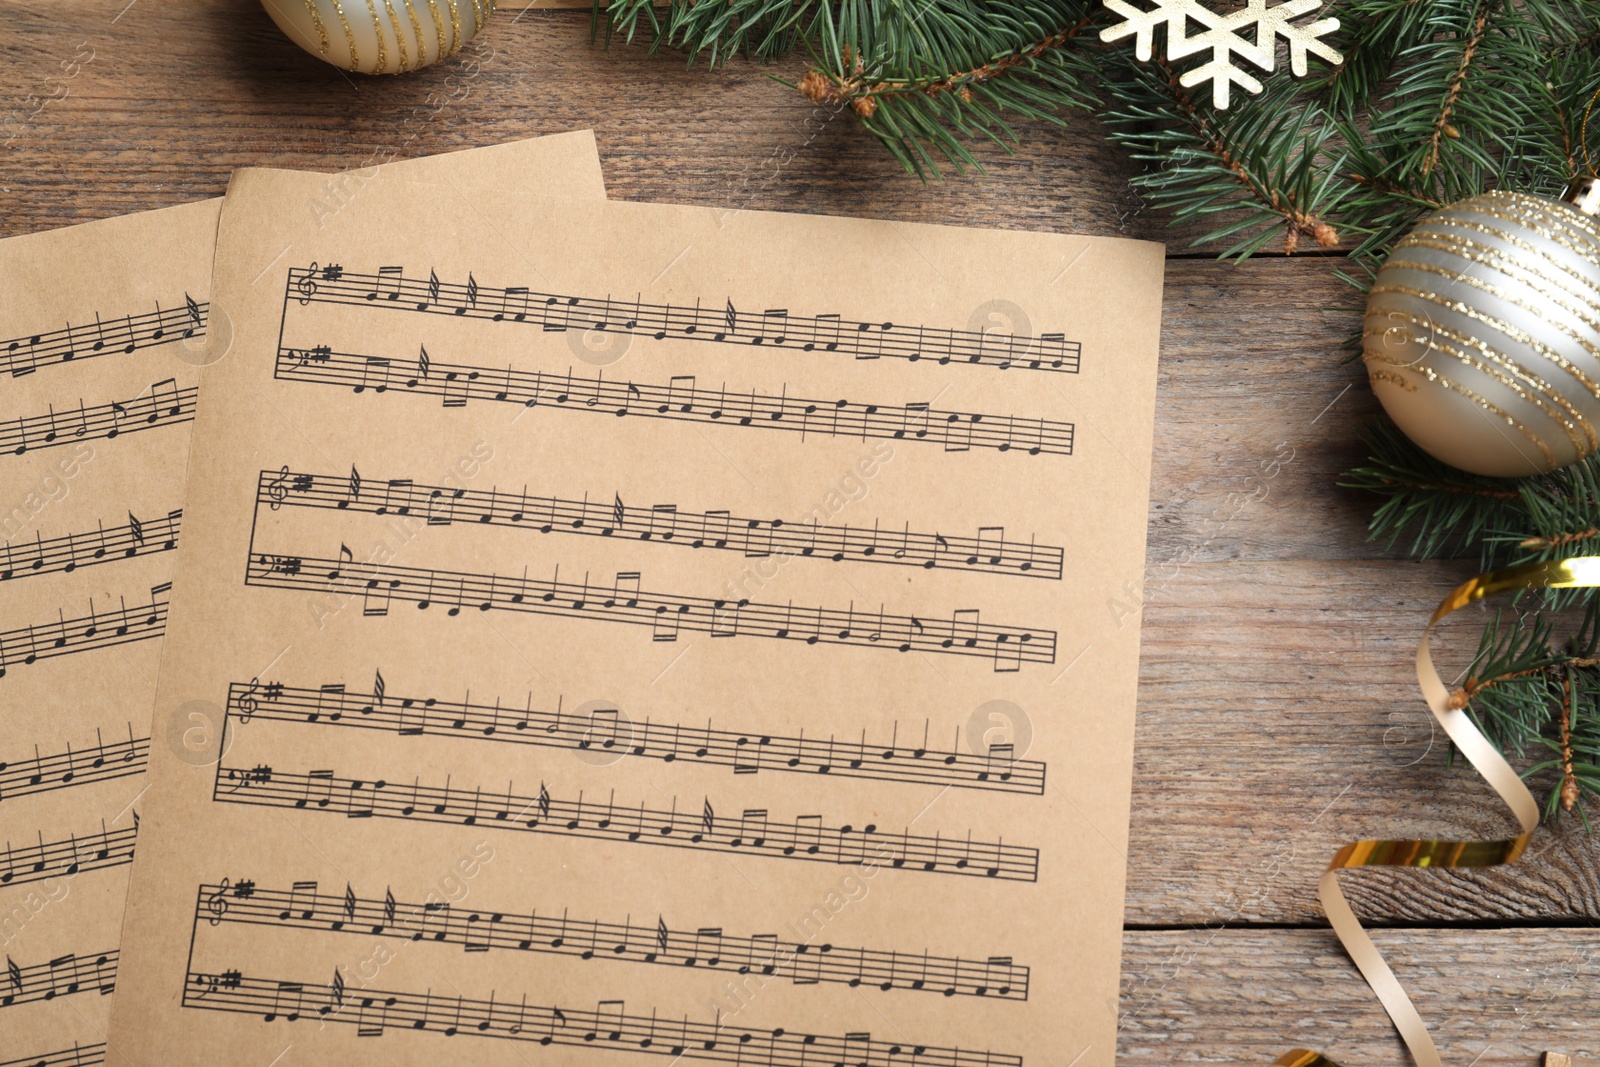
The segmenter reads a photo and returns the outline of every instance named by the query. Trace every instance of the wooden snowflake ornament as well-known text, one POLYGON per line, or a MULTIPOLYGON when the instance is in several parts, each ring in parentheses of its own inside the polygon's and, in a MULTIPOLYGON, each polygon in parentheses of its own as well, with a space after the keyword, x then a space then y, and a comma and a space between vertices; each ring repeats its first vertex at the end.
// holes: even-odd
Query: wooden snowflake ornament
POLYGON ((1147 12, 1123 0, 1104 0, 1106 8, 1126 20, 1101 31, 1101 41, 1112 42, 1134 35, 1138 59, 1146 61, 1152 57, 1155 30, 1166 25, 1166 58, 1177 60, 1210 49, 1211 60, 1184 73, 1179 81, 1187 88, 1211 80, 1215 107, 1227 109, 1233 83, 1252 93, 1262 92, 1262 83, 1235 62, 1243 58, 1267 73, 1275 69, 1278 37, 1288 42, 1291 71, 1298 77, 1307 74, 1307 53, 1313 53, 1332 64, 1342 62, 1342 54, 1318 38, 1337 29, 1340 21, 1332 17, 1297 26, 1291 21, 1318 9, 1323 0, 1292 0, 1269 6, 1266 0, 1247 0, 1242 8, 1226 13, 1215 12, 1195 0, 1147 0, 1155 6, 1147 12), (1200 27, 1199 32, 1189 35, 1191 21, 1200 27), (1253 28, 1254 40, 1246 36, 1253 28))

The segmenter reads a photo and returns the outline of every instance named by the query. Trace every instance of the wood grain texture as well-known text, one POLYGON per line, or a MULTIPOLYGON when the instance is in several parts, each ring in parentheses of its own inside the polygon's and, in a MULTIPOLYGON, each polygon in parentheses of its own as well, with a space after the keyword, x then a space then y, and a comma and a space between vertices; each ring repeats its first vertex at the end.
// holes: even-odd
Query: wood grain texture
POLYGON ((591 47, 587 11, 504 12, 453 61, 403 76, 367 78, 346 74, 307 55, 281 35, 254 0, 137 0, 118 18, 128 0, 64 0, 44 6, 5 0, 0 11, 0 114, 20 108, 27 121, 0 129, 0 189, 4 198, 3 236, 221 194, 232 169, 252 164, 340 171, 384 158, 423 155, 578 128, 595 129, 613 197, 1103 234, 1160 232, 1125 184, 1134 167, 1081 117, 1066 129, 1033 122, 1016 157, 988 144, 977 152, 991 173, 927 186, 906 174, 850 117, 817 107, 769 74, 795 78, 804 68, 799 61, 772 68, 740 61, 711 73, 640 46, 591 47), (81 41, 95 51, 76 78, 65 79, 60 64, 76 55, 81 41), (27 96, 45 98, 64 89, 68 94, 28 116, 27 96))
MULTIPOLYGON (((1237 265, 1191 260, 1168 262, 1147 569, 1128 606, 1142 606, 1143 640, 1128 911, 1129 923, 1319 921, 1314 882, 1335 850, 1354 837, 1496 837, 1513 831, 1510 816, 1470 769, 1447 766, 1448 749, 1416 691, 1413 658, 1421 625, 1446 592, 1476 571, 1468 562, 1417 564, 1365 539, 1368 499, 1335 486, 1341 473, 1363 459, 1357 432, 1378 411, 1359 365, 1340 365, 1340 346, 1357 324, 1352 295, 1325 259, 1275 259, 1237 265)), ((1377 921, 1572 920, 1600 915, 1600 846, 1573 818, 1543 832, 1520 865, 1485 872, 1357 872, 1343 876, 1357 913, 1377 921)), ((1466 666, 1489 606, 1477 606, 1444 625, 1438 649, 1443 670, 1466 666)))
MULTIPOLYGON (((1355 433, 1377 411, 1359 366, 1340 363, 1358 302, 1326 257, 1264 258, 1239 266, 1198 258, 1169 259, 1147 567, 1108 610, 1143 628, 1142 658, 1121 1053, 1130 1062, 1268 1062, 1292 1043, 1320 1045, 1346 1063, 1398 1064, 1404 1059, 1378 1007, 1325 929, 1251 929, 1254 924, 1318 925, 1314 880, 1336 847, 1356 836, 1498 836, 1511 822, 1471 772, 1450 766, 1416 691, 1411 662, 1419 627, 1443 593, 1472 572, 1466 563, 1413 564, 1364 538, 1370 502, 1334 484, 1362 455, 1355 433)), ((798 63, 770 69, 739 62, 712 73, 638 47, 591 48, 586 12, 504 11, 456 62, 398 78, 354 78, 315 61, 282 37, 253 0, 58 0, 48 5, 0 0, 0 237, 220 195, 233 167, 265 165, 330 171, 577 128, 595 128, 610 191, 619 198, 1162 239, 1177 256, 1191 235, 1143 206, 1126 184, 1135 167, 1082 116, 1061 127, 1027 122, 1016 154, 980 146, 987 173, 927 185, 905 174, 849 117, 818 108, 766 75, 796 76, 798 63), (62 64, 89 53, 74 78, 62 64)), ((1600 846, 1573 821, 1541 835, 1521 865, 1477 874, 1354 872, 1344 883, 1359 913, 1386 924, 1494 923, 1509 929, 1393 929, 1378 934, 1456 1063, 1494 1045, 1481 1063, 1533 1063, 1537 1049, 1594 1053, 1594 1038, 1570 1028, 1597 1015, 1592 955, 1600 939, 1585 923, 1600 914, 1600 846)), ((1441 661, 1464 665, 1479 621, 1464 611, 1442 640, 1441 661)))
MULTIPOLYGON (((1346 1066, 1393 1067, 1410 1062, 1383 1013, 1326 930, 1197 930, 1180 933, 1129 933, 1125 937, 1118 1062, 1130 1065, 1211 1064, 1268 1064, 1292 1047, 1317 1048, 1346 1066)), ((1600 931, 1588 927, 1529 930, 1386 930, 1374 936, 1430 1024, 1445 1062, 1463 1067, 1535 1067, 1546 1049, 1592 1058, 1600 1049, 1593 1021, 1600 1016, 1600 931)))

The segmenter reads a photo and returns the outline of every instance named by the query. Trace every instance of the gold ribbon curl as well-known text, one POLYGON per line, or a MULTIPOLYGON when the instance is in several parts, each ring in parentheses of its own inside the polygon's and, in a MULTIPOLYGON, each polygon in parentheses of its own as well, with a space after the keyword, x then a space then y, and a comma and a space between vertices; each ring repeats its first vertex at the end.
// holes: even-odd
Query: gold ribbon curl
MULTIPOLYGON (((1337 872, 1343 869, 1380 866, 1443 869, 1483 868, 1515 862, 1523 853, 1540 819, 1539 805, 1518 774, 1468 718, 1466 698, 1452 694, 1435 668, 1428 642, 1435 626, 1453 611, 1498 593, 1543 588, 1600 588, 1600 555, 1521 565, 1483 574, 1458 586, 1438 605, 1422 635, 1416 657, 1417 680, 1430 711, 1460 752, 1511 809, 1522 830, 1513 838, 1489 841, 1407 840, 1360 840, 1342 847, 1319 880, 1318 896, 1332 928, 1389 1015, 1419 1067, 1444 1067, 1433 1040, 1413 1003, 1361 925, 1338 885, 1337 872)), ((1339 1067, 1334 1061, 1315 1051, 1296 1048, 1275 1061, 1277 1067, 1339 1067)), ((1549 1052, 1546 1064, 1581 1063, 1549 1052)))

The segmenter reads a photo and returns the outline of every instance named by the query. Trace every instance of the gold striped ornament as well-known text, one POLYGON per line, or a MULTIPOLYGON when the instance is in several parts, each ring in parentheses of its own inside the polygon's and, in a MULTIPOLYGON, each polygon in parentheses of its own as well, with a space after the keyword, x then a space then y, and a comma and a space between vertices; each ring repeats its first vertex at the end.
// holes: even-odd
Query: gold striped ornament
POLYGON ((281 30, 304 50, 346 70, 370 74, 397 73, 414 70, 455 54, 481 29, 495 9, 497 0, 263 0, 263 7, 281 30))
POLYGON ((1511 477, 1547 472, 1584 459, 1600 446, 1600 227, 1592 216, 1600 204, 1600 180, 1588 176, 1574 181, 1559 200, 1499 190, 1464 199, 1427 217, 1395 247, 1373 283, 1363 322, 1363 356, 1374 391, 1391 418, 1419 447, 1445 463, 1476 474, 1511 477))

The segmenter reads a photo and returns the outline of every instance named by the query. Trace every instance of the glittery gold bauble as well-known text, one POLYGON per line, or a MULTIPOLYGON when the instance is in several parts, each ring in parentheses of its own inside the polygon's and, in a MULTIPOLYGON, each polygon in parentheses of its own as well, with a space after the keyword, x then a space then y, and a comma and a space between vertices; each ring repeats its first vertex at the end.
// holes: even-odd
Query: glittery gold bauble
POLYGON ((1600 182, 1580 178, 1560 200, 1509 192, 1493 192, 1464 199, 1429 216, 1396 245, 1376 278, 1366 308, 1363 335, 1364 358, 1375 393, 1394 422, 1420 447, 1443 462, 1473 473, 1509 477, 1546 472, 1581 460, 1600 447, 1600 227, 1591 216, 1600 199, 1600 182))
POLYGON ((398 73, 423 67, 455 53, 480 30, 494 10, 497 0, 263 0, 264 8, 285 34, 307 51, 341 68, 368 74, 398 73))

